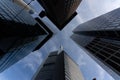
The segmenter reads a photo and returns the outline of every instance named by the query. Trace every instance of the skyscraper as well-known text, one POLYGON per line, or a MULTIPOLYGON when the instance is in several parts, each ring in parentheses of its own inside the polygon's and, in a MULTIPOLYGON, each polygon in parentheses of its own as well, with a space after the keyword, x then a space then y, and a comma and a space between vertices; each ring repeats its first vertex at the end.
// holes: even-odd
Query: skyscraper
POLYGON ((45 12, 40 13, 40 16, 43 16, 44 13, 46 13, 46 16, 57 26, 60 30, 64 28, 64 26, 70 22, 77 14, 76 10, 82 0, 38 0, 38 2, 42 5, 45 10, 45 12))
POLYGON ((29 13, 24 10, 19 6, 15 4, 8 0, 0 0, 0 27, 1 25, 0 30, 0 72, 4 71, 6 69, 23 58, 31 52, 40 48, 52 35, 52 33, 47 27, 39 18, 33 19, 29 14, 29 13))
POLYGON ((79 25, 73 32, 75 33, 71 36, 74 41, 78 44, 83 47, 83 48, 86 52, 87 53, 99 64, 110 74, 116 79, 114 80, 118 80, 118 78, 120 75, 120 50, 119 52, 120 46, 120 29, 119 31, 120 25, 120 8, 117 9, 110 12, 100 16, 94 19, 79 25))
POLYGON ((67 52, 61 51, 58 55, 58 51, 57 51, 50 53, 50 54, 43 64, 41 68, 40 66, 40 70, 38 70, 38 71, 33 78, 33 80, 84 80, 82 75, 80 71, 79 72, 79 68, 78 65, 65 53, 67 52))

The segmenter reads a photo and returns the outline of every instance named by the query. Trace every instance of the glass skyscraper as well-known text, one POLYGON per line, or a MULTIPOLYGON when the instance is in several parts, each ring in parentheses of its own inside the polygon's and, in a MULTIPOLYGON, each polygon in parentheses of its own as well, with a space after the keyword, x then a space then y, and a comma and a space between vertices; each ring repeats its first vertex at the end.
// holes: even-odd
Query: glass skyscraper
POLYGON ((51 52, 47 59, 44 61, 43 65, 39 68, 40 70, 39 69, 35 75, 34 74, 33 80, 84 80, 84 79, 79 69, 79 66, 67 55, 65 51, 61 51, 59 54, 58 51, 54 51, 56 52, 51 52))
MULTIPOLYGON (((66 24, 67 25, 77 14, 76 9, 77 9, 82 0, 36 0, 42 5, 45 10, 46 16, 57 26, 60 30, 64 28, 66 24)), ((40 16, 44 16, 43 15, 44 12, 40 13, 40 16)))
POLYGON ((23 58, 31 52, 40 48, 52 35, 52 33, 42 21, 36 18, 36 20, 30 16, 31 15, 27 12, 21 7, 13 3, 9 0, 0 0, 0 32, 0 72, 4 71, 4 70, 12 65, 23 58))
POLYGON ((73 31, 74 33, 71 37, 77 44, 83 47, 83 48, 86 52, 87 53, 99 64, 110 74, 114 77, 115 80, 118 80, 118 78, 120 75, 120 29, 119 31, 120 25, 120 8, 119 8, 117 9, 116 9, 110 12, 100 16, 87 22, 81 24, 73 31))

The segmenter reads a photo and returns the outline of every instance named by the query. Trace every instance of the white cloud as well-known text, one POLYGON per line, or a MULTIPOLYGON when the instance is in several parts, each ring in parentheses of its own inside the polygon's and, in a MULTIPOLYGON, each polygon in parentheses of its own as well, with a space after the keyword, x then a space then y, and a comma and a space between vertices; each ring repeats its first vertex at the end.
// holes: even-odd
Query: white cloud
POLYGON ((37 65, 41 64, 42 60, 43 60, 42 53, 41 53, 37 51, 33 52, 28 56, 30 57, 27 57, 22 61, 25 69, 26 67, 33 71, 33 73, 36 69, 37 65))
POLYGON ((117 8, 120 7, 120 0, 94 0, 90 1, 92 0, 87 0, 87 4, 88 3, 90 9, 95 16, 98 16, 105 13, 117 8), (98 3, 99 3, 99 4, 98 5, 98 3))
POLYGON ((82 66, 86 66, 86 62, 84 60, 84 55, 81 54, 78 59, 77 62, 80 67, 82 66))
POLYGON ((80 22, 83 23, 84 21, 78 13, 78 15, 76 19, 79 24, 80 22))
POLYGON ((43 49, 47 51, 52 51, 57 50, 59 42, 58 43, 59 39, 58 37, 57 39, 55 34, 47 43, 47 45, 46 43, 43 49))
MULTIPOLYGON (((76 23, 84 22, 84 21, 89 19, 93 17, 92 15, 97 16, 107 12, 120 6, 120 0, 82 0, 87 2, 87 4, 83 7, 89 8, 87 12, 85 9, 85 13, 87 14, 80 14, 80 17, 78 14, 78 18, 75 20, 78 21, 74 23, 74 21, 70 24, 69 25, 69 30, 67 27, 65 31, 59 33, 61 34, 58 34, 59 31, 58 30, 55 26, 51 26, 54 25, 49 22, 51 21, 49 21, 45 19, 46 21, 46 22, 50 23, 50 25, 48 23, 48 25, 50 28, 53 27, 52 30, 53 30, 54 27, 54 29, 56 33, 40 50, 32 53, 19 62, 18 64, 21 64, 22 67, 23 69, 23 71, 21 71, 22 75, 26 75, 24 73, 27 67, 28 72, 30 69, 30 73, 31 71, 35 71, 41 63, 43 59, 42 54, 48 53, 47 54, 52 51, 57 50, 57 49, 59 46, 59 45, 63 44, 65 49, 69 52, 67 53, 70 54, 74 60, 76 60, 79 65, 83 67, 84 65, 85 67, 85 65, 89 67, 89 72, 91 67, 90 67, 92 62, 90 62, 91 60, 87 57, 89 56, 84 56, 83 54, 83 50, 78 47, 77 44, 72 41, 71 40, 69 37, 70 32, 72 32, 73 27, 76 27, 76 23), (89 61, 87 62, 83 61, 86 59, 84 58, 87 58, 86 61, 89 59, 89 61), (83 18, 83 16, 85 17, 87 18, 83 18), (86 15, 91 15, 89 16, 86 15), (71 28, 72 25, 72 30, 71 28), (69 35, 68 33, 69 31, 69 35), (89 62, 89 66, 88 64, 89 62)), ((98 76, 98 80, 113 80, 109 75, 109 79, 104 79, 106 78, 106 74, 108 74, 99 66, 97 66, 98 73, 97 71, 98 76)), ((2 76, 1 78, 0 76, 0 80, 9 80, 6 77, 2 76)), ((94 72, 97 70, 92 70, 90 70, 94 72)), ((94 65, 98 65, 96 64, 92 64, 92 66, 94 65)), ((82 8, 83 10, 86 8, 82 8)), ((26 76, 25 76, 24 80, 25 80, 26 76)), ((17 76, 21 77, 20 75, 17 76)), ((81 13, 81 11, 78 12, 81 13)), ((91 74, 88 75, 91 76, 91 74)), ((20 67, 17 68, 22 68, 20 67)), ((94 68, 96 69, 96 67, 94 68)), ((19 69, 21 70, 22 70, 22 69, 19 69)), ((84 71, 83 69, 82 71, 84 71)), ((86 76, 88 76, 87 74, 86 76)), ((37 9, 37 6, 36 7, 37 9)))
POLYGON ((24 68, 30 69, 32 72, 36 71, 36 68, 33 63, 28 63, 24 65, 24 68))
POLYGON ((115 9, 120 7, 120 0, 83 0, 81 4, 77 10, 81 18, 81 21, 84 22, 85 22, 94 18, 101 15, 111 11, 115 9))

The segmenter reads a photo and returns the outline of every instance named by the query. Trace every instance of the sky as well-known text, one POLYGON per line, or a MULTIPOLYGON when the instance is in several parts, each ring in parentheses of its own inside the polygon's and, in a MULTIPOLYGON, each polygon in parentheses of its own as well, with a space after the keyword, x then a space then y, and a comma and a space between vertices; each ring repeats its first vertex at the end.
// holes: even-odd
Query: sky
MULTIPOLYGON (((0 73, 0 80, 31 80, 32 77, 39 67, 42 62, 47 56, 50 52, 60 49, 59 48, 61 44, 64 48, 64 49, 73 60, 79 65, 80 71, 81 71, 83 75, 85 80, 92 80, 95 76, 97 79, 98 80, 114 80, 109 74, 96 63, 93 59, 88 56, 84 50, 73 41, 70 37, 73 33, 72 32, 78 25, 94 18, 101 15, 106 13, 119 7, 120 7, 120 0, 83 0, 81 4, 80 5, 77 10, 78 14, 62 31, 59 31, 55 25, 46 17, 41 20, 54 32, 54 33, 53 37, 38 50, 29 54, 29 55, 24 58, 4 71, 5 72, 0 73)), ((36 9, 35 10, 36 12, 40 12, 43 8, 35 1, 31 3, 32 7, 36 9)), ((26 0, 24 1, 28 2, 31 0, 26 0)))

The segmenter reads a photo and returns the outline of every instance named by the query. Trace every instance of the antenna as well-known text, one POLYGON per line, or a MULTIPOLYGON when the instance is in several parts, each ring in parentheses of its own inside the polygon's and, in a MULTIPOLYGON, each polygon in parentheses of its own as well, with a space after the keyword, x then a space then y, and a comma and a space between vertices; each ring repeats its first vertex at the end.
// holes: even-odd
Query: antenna
POLYGON ((64 49, 62 45, 60 45, 60 49, 59 49, 57 54, 61 53, 64 49))

